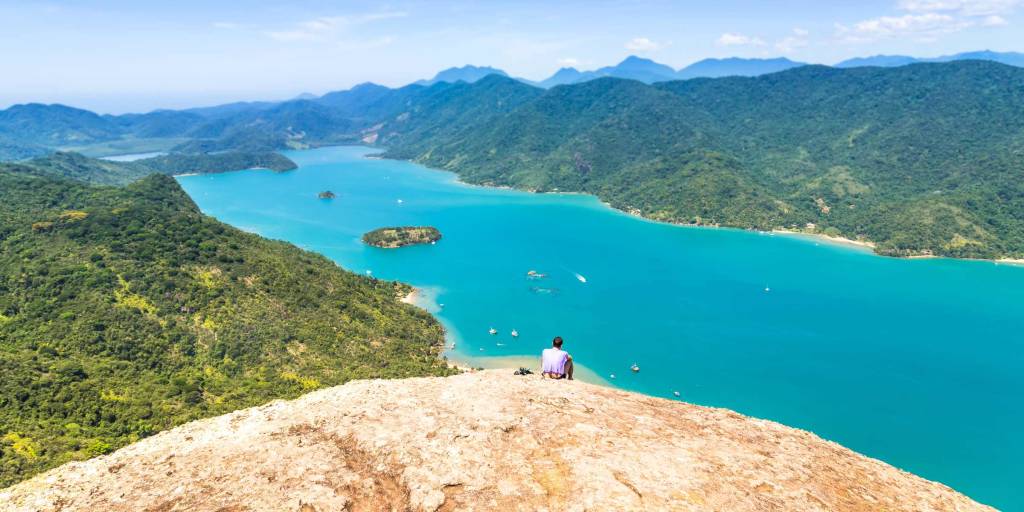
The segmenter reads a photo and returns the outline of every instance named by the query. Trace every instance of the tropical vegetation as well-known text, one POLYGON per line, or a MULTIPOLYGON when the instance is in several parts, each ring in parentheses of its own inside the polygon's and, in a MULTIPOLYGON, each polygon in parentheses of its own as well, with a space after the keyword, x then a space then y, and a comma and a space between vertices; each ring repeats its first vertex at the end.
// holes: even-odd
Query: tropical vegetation
MULTIPOLYGON (((178 424, 361 378, 443 375, 451 372, 437 354, 444 337, 441 326, 426 312, 399 302, 408 286, 347 273, 322 256, 235 229, 202 214, 172 177, 153 173, 123 187, 97 186, 61 177, 67 169, 37 161, 30 165, 0 165, 0 376, 0 488, 62 463, 99 455, 178 424)), ((88 161, 92 168, 77 168, 72 175, 81 180, 110 182, 109 162, 88 161)))
POLYGON ((373 230, 363 235, 362 240, 368 245, 383 248, 396 248, 411 245, 434 243, 442 238, 441 232, 436 227, 404 226, 402 227, 386 227, 373 230))

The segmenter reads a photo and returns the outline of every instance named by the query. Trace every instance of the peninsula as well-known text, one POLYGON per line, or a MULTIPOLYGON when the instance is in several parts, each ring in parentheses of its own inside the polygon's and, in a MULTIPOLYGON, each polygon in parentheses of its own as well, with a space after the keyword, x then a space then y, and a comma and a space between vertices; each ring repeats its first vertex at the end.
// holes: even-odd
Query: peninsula
POLYGON ((397 248, 412 245, 433 243, 441 239, 442 235, 438 229, 433 227, 424 227, 407 226, 403 227, 390 227, 380 228, 369 232, 363 235, 362 240, 368 245, 381 248, 397 248))

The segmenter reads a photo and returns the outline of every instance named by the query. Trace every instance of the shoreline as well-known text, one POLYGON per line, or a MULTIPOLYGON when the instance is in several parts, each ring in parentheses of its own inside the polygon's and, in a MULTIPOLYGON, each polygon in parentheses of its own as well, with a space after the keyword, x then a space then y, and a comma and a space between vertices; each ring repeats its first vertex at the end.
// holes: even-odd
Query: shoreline
MULTIPOLYGON (((811 233, 778 227, 767 230, 754 230, 737 227, 701 224, 693 224, 661 220, 648 217, 635 209, 618 208, 592 193, 580 191, 539 191, 535 189, 517 187, 509 185, 491 185, 467 182, 455 171, 430 167, 414 160, 382 157, 382 153, 372 155, 376 159, 385 159, 408 162, 433 171, 449 173, 454 176, 454 182, 462 186, 498 190, 507 190, 533 194, 570 195, 584 195, 594 197, 602 205, 616 212, 649 222, 676 227, 716 229, 727 229, 765 234, 779 234, 787 236, 801 236, 851 248, 868 249, 873 255, 881 257, 907 260, 924 259, 945 259, 959 261, 975 261, 1018 266, 1024 266, 1024 258, 1001 257, 997 258, 963 258, 925 254, 902 256, 881 254, 876 251, 877 245, 874 241, 863 239, 855 239, 839 236, 832 236, 821 233, 811 233)), ((370 146, 362 146, 371 149, 383 149, 370 146)))
MULTIPOLYGON (((437 356, 444 360, 451 366, 463 372, 476 372, 480 368, 485 370, 496 369, 506 369, 513 370, 523 367, 529 368, 534 374, 539 376, 539 354, 535 357, 528 355, 476 356, 461 353, 449 348, 447 336, 447 329, 445 329, 446 339, 437 356)), ((443 325, 437 316, 439 309, 423 301, 430 299, 420 288, 412 286, 411 291, 399 298, 400 302, 426 311, 443 325)), ((611 382, 586 366, 574 361, 574 376, 576 380, 593 384, 620 389, 611 382)))
MULTIPOLYGON (((444 354, 449 364, 465 372, 474 372, 481 368, 485 370, 501 369, 506 370, 513 370, 523 367, 530 369, 536 377, 540 378, 539 362, 540 354, 535 357, 524 355, 490 356, 478 357, 466 356, 449 351, 444 354)), ((574 379, 579 381, 602 386, 626 390, 615 385, 584 365, 574 360, 574 379)))
MULTIPOLYGON (((792 230, 776 228, 770 231, 759 231, 757 232, 780 234, 787 236, 804 237, 838 245, 849 246, 866 249, 870 249, 873 254, 878 256, 891 257, 874 252, 878 245, 869 240, 862 240, 854 239, 838 236, 833 236, 822 233, 815 233, 796 230, 792 230)), ((908 257, 903 257, 903 259, 912 259, 916 256, 910 256, 908 257)))

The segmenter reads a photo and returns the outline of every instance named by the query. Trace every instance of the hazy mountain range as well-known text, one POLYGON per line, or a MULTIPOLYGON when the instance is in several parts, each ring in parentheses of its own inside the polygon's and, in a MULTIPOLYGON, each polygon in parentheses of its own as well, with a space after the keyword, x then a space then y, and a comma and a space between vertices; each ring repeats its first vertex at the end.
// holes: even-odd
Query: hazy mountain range
POLYGON ((1024 53, 1010 52, 996 52, 985 50, 930 58, 919 58, 897 55, 880 55, 868 57, 850 59, 837 63, 835 67, 844 68, 868 66, 891 67, 917 63, 936 63, 963 60, 983 60, 996 62, 1019 67, 1024 67, 1024 53))
MULTIPOLYGON (((754 76, 766 73, 780 71, 806 64, 784 58, 766 59, 745 59, 739 58, 717 59, 707 59, 697 62, 679 70, 652 60, 635 56, 629 56, 618 64, 587 71, 582 71, 573 67, 565 67, 558 70, 549 78, 539 81, 517 78, 522 82, 545 88, 588 81, 598 78, 609 77, 628 79, 649 83, 700 77, 743 76, 754 76)), ((454 67, 442 71, 429 80, 420 80, 415 84, 428 85, 441 81, 448 82, 464 81, 471 83, 490 74, 510 76, 500 69, 468 65, 461 67, 454 67)))
MULTIPOLYGON (((629 56, 618 64, 587 71, 577 69, 573 67, 563 67, 546 79, 539 81, 517 78, 526 83, 546 88, 591 80, 603 77, 611 77, 636 80, 647 83, 706 77, 711 78, 731 76, 754 76, 781 71, 807 64, 782 57, 761 59, 755 58, 744 58, 704 59, 677 70, 652 60, 635 56, 629 56)), ((920 58, 896 55, 882 55, 850 59, 837 63, 834 67, 846 68, 868 66, 891 67, 923 62, 946 62, 960 60, 987 60, 1024 68, 1024 54, 1013 52, 996 52, 985 50, 931 58, 920 58)), ((506 72, 496 68, 467 65, 443 70, 430 80, 419 80, 417 84, 428 85, 438 82, 452 82, 463 81, 471 83, 490 74, 509 76, 506 72)))

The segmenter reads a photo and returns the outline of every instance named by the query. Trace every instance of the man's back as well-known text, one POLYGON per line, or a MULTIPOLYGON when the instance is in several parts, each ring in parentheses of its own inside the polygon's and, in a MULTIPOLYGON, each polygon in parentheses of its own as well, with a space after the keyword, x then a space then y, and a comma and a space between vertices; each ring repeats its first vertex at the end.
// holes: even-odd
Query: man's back
POLYGON ((542 350, 542 373, 547 373, 559 375, 565 374, 565 365, 568 358, 568 353, 558 348, 553 347, 542 350))

